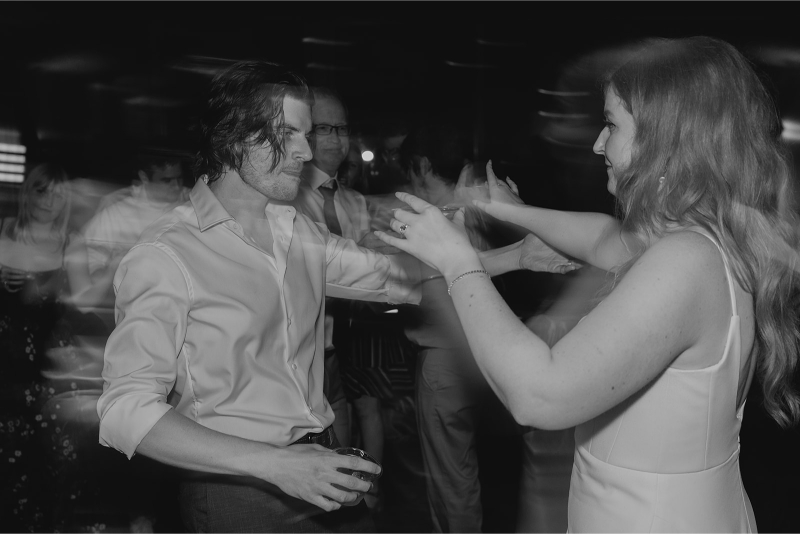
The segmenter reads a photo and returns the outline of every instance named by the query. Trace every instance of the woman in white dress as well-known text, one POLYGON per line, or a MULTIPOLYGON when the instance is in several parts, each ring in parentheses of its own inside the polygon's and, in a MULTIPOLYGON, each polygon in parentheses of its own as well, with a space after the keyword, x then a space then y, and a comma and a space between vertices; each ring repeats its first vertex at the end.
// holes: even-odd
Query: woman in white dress
POLYGON ((791 170, 779 138, 780 124, 770 97, 747 60, 730 44, 706 37, 647 41, 605 80, 605 126, 593 148, 606 162, 609 191, 617 197, 620 219, 596 213, 557 212, 521 204, 514 184, 497 180, 489 164, 488 197, 474 203, 492 216, 528 228, 553 248, 615 274, 603 300, 551 349, 524 326, 499 297, 456 219, 453 224, 427 203, 406 193, 397 195, 414 210, 398 210, 391 225, 404 239, 378 234, 384 241, 414 255, 443 273, 476 361, 491 386, 521 424, 549 430, 578 426, 569 504, 569 531, 756 531, 756 523, 739 473, 739 436, 743 407, 754 372, 758 371, 767 411, 783 426, 795 425, 800 417, 800 398, 791 383, 798 361, 798 238, 791 170))

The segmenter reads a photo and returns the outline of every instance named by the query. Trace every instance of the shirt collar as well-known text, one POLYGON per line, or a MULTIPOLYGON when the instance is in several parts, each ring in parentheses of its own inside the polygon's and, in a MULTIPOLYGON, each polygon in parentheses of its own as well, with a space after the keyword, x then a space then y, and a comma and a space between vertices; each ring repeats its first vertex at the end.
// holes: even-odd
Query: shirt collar
POLYGON ((202 233, 209 228, 225 221, 233 219, 213 193, 205 182, 203 175, 196 183, 190 193, 190 198, 196 214, 199 228, 202 233))
POLYGON ((338 175, 338 172, 332 177, 323 171, 316 167, 313 163, 309 162, 309 163, 304 164, 302 174, 303 180, 308 184, 311 189, 316 190, 331 179, 336 179, 338 175))

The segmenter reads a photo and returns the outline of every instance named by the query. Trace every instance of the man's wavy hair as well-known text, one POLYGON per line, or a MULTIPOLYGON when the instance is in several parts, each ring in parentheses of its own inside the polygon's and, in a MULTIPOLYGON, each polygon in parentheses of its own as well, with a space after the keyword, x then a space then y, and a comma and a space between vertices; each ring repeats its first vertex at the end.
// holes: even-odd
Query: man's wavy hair
POLYGON ((305 80, 301 77, 276 65, 261 61, 244 61, 233 64, 212 80, 208 105, 199 125, 200 146, 195 163, 195 172, 197 177, 205 175, 210 183, 220 178, 227 168, 239 172, 252 146, 268 144, 272 150, 273 157, 270 172, 276 168, 285 154, 283 139, 281 132, 284 124, 283 105, 284 98, 288 96, 313 105, 313 96, 305 80))
POLYGON ((749 61, 729 43, 707 37, 693 37, 674 40, 650 40, 629 60, 604 79, 604 89, 613 91, 634 119, 635 131, 630 166, 617 178, 616 193, 623 230, 640 237, 642 246, 637 256, 619 270, 624 274, 652 240, 666 234, 670 225, 701 227, 715 237, 729 258, 736 281, 753 296, 756 322, 755 354, 759 377, 763 387, 765 408, 784 428, 800 421, 800 397, 791 384, 797 367, 800 338, 798 331, 798 219, 794 209, 793 176, 788 153, 780 139, 780 120, 772 99, 749 61))

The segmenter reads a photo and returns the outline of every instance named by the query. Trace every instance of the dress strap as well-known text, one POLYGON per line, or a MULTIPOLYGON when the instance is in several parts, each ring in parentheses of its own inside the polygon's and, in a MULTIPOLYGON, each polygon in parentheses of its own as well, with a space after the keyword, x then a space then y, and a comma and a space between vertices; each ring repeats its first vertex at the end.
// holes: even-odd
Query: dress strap
POLYGON ((711 240, 720 252, 725 268, 732 308, 732 316, 738 316, 738 310, 732 273, 730 267, 727 256, 722 248, 715 238, 702 229, 697 228, 693 228, 689 230, 699 234, 711 240))

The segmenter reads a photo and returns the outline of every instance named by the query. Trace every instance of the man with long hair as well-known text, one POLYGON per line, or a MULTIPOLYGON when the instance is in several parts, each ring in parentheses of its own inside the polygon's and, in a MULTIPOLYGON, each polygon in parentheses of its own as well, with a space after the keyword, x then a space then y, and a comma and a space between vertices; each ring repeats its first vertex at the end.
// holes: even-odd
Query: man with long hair
POLYGON ((105 351, 105 391, 98 403, 101 443, 131 456, 136 452, 187 471, 180 491, 181 511, 188 528, 197 531, 362 531, 375 530, 361 500, 372 484, 342 471, 381 472, 375 463, 334 453, 333 412, 323 392, 324 295, 393 302, 418 302, 420 296, 402 281, 406 274, 397 261, 357 247, 353 241, 340 238, 299 213, 289 203, 296 196, 304 163, 310 160, 311 110, 313 96, 302 79, 271 64, 241 61, 220 74, 213 82, 208 108, 201 124, 201 145, 196 163, 198 179, 187 202, 151 225, 121 263, 115 277, 117 324, 105 351))

